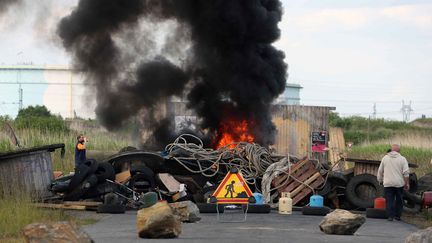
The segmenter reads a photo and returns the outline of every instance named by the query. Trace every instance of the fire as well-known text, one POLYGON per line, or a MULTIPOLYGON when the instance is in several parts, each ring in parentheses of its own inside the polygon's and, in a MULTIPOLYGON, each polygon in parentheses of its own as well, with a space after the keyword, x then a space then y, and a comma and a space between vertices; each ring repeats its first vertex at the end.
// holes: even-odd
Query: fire
POLYGON ((231 143, 240 142, 247 142, 252 143, 254 140, 254 136, 250 133, 249 129, 250 129, 249 124, 247 120, 239 120, 231 119, 223 122, 219 127, 218 132, 218 137, 217 135, 218 140, 216 144, 216 149, 229 145, 230 149, 236 147, 231 143))

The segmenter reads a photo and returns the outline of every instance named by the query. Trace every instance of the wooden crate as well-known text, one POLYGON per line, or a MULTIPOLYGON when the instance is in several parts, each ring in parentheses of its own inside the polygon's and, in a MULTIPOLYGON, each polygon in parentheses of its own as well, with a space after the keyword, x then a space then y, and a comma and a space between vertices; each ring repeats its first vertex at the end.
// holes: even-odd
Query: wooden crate
POLYGON ((291 171, 286 171, 291 175, 285 174, 278 177, 273 180, 273 186, 278 187, 278 192, 290 192, 293 201, 293 205, 295 205, 312 192, 311 187, 315 189, 324 183, 324 179, 316 168, 316 164, 313 161, 306 158, 301 160, 295 164, 291 167, 291 171))

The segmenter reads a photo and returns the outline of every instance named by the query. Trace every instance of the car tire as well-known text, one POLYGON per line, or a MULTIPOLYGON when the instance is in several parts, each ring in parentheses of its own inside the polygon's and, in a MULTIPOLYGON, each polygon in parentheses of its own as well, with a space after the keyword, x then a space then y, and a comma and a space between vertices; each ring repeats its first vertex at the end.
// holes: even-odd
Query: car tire
POLYGON ((386 219, 387 217, 387 213, 385 209, 367 208, 366 211, 366 217, 369 218, 386 219))
POLYGON ((353 205, 358 208, 372 208, 374 204, 374 198, 363 199, 357 194, 357 190, 359 186, 363 185, 367 185, 372 187, 375 189, 376 193, 376 197, 379 197, 383 195, 383 188, 378 182, 376 178, 376 176, 369 174, 363 174, 355 176, 348 182, 348 183, 346 187, 346 197, 349 202, 353 205))
MULTIPOLYGON (((217 213, 216 206, 216 204, 202 203, 198 203, 197 206, 199 209, 200 213, 217 213)), ((219 204, 218 206, 217 204, 220 213, 223 213, 224 211, 224 206, 219 204)))
POLYGON ((418 213, 421 209, 422 200, 421 197, 415 194, 404 191, 403 194, 403 211, 409 213, 418 213))
POLYGON ((70 180, 66 180, 66 181, 57 182, 53 182, 50 186, 49 190, 56 193, 63 193, 67 191, 69 187, 70 180))
POLYGON ((93 175, 88 176, 82 183, 64 196, 64 200, 69 201, 76 201, 82 199, 84 199, 84 195, 92 188, 96 186, 98 181, 96 176, 92 174, 93 175))
POLYGON ((85 179, 89 173, 90 172, 90 168, 86 165, 82 164, 75 169, 75 173, 71 179, 70 184, 69 182, 68 192, 71 192, 81 184, 85 179))
POLYGON ((131 176, 132 176, 139 173, 144 174, 146 174, 154 177, 154 175, 153 171, 144 164, 142 163, 133 163, 132 165, 131 163, 130 170, 131 176))
POLYGON ((305 215, 326 216, 324 215, 326 215, 330 212, 330 208, 323 206, 325 207, 315 207, 305 206, 303 207, 302 208, 302 214, 305 215))
POLYGON ((119 214, 124 214, 126 210, 125 206, 120 204, 100 204, 102 205, 98 205, 97 212, 98 213, 119 214))
POLYGON ((132 189, 145 190, 150 190, 154 188, 155 188, 155 178, 145 174, 144 174, 139 173, 135 175, 131 177, 131 178, 129 181, 128 187, 132 189))
POLYGON ((321 189, 316 191, 317 194, 324 197, 324 196, 328 195, 331 191, 332 187, 332 185, 327 181, 323 186, 321 189))
POLYGON ((117 186, 114 184, 107 182, 103 183, 101 183, 92 188, 91 188, 83 195, 83 199, 96 198, 98 198, 108 193, 117 191, 117 186))
POLYGON ((87 173, 92 174, 96 171, 96 170, 98 167, 98 162, 96 160, 92 159, 87 159, 83 164, 89 167, 89 172, 87 173))
POLYGON ((102 163, 98 163, 97 168, 94 173, 96 176, 99 182, 101 183, 106 181, 106 179, 113 180, 115 180, 115 172, 113 167, 110 163, 104 162, 102 163))
POLYGON ((412 193, 413 193, 417 192, 418 188, 418 179, 416 174, 414 173, 410 173, 409 176, 409 180, 410 188, 409 192, 412 193))
MULTIPOLYGON (((267 214, 271 212, 271 208, 269 204, 249 204, 247 207, 247 213, 265 214, 267 214)), ((245 211, 246 211, 246 207, 244 204, 243 209, 245 211)))

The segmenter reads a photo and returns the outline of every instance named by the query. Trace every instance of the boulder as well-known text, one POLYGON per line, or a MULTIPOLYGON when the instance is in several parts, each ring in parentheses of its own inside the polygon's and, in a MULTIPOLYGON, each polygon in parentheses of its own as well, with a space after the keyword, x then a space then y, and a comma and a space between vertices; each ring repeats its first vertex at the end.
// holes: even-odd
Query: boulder
POLYGON ((173 210, 175 215, 177 216, 180 221, 185 222, 196 222, 200 220, 200 216, 199 209, 196 204, 190 201, 180 201, 182 202, 171 203, 169 204, 173 210))
POLYGON ((65 222, 61 222, 43 223, 33 223, 28 225, 24 227, 23 232, 24 237, 27 243, 32 243, 42 242, 47 243, 89 243, 93 241, 88 234, 78 228, 75 224, 69 222, 65 222))
POLYGON ((181 232, 181 221, 174 215, 173 210, 166 201, 162 201, 164 202, 159 202, 150 207, 145 208, 141 209, 137 212, 137 229, 139 237, 146 238, 174 238, 179 236, 181 232))
POLYGON ((405 239, 405 243, 432 243, 432 227, 428 227, 430 228, 425 228, 427 229, 417 231, 411 234, 405 239))
POLYGON ((319 226, 321 231, 327 234, 348 235, 353 235, 361 226, 366 220, 364 216, 358 214, 354 214, 346 210, 337 209, 331 213, 327 214, 322 221, 319 226))

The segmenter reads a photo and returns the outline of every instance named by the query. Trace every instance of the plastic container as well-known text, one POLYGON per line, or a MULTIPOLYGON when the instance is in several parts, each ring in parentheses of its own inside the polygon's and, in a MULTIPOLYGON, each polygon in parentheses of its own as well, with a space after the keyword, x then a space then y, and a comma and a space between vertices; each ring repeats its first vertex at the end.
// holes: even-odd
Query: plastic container
POLYGON ((374 208, 377 209, 386 209, 386 202, 385 198, 379 197, 380 198, 375 198, 374 203, 374 208))
POLYGON ((422 198, 422 203, 424 208, 428 208, 431 207, 432 203, 432 191, 427 191, 423 193, 422 198))
POLYGON ((279 200, 279 214, 292 214, 292 200, 290 197, 290 193, 288 192, 282 192, 281 198, 279 200))
POLYGON ((323 201, 324 201, 322 196, 318 195, 314 195, 310 197, 310 201, 309 206, 312 207, 323 207, 324 205, 323 206, 323 201))
POLYGON ((256 201, 255 204, 260 205, 264 204, 264 202, 263 195, 260 193, 253 193, 253 195, 256 201))

